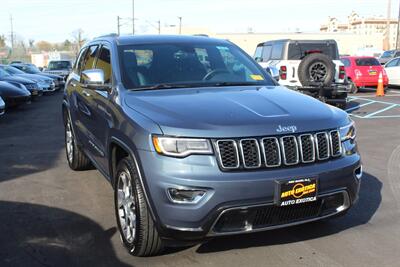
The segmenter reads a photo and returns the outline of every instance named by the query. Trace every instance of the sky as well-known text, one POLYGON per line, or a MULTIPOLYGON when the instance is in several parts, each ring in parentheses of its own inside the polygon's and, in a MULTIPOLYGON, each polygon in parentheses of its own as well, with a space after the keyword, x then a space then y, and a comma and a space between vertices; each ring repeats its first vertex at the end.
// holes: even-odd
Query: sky
MULTIPOLYGON (((160 20, 162 26, 179 24, 178 16, 182 17, 182 26, 208 28, 214 32, 246 32, 248 28, 252 28, 254 32, 318 31, 320 25, 327 21, 328 16, 333 16, 345 21, 353 9, 362 16, 386 16, 387 10, 387 0, 135 0, 135 29, 138 34, 156 33, 156 21, 160 20)), ((84 37, 89 38, 117 31, 117 16, 123 17, 121 33, 131 33, 132 0, 0 0, 0 35, 10 36, 10 14, 13 18, 14 31, 18 37, 27 41, 31 39, 36 41, 43 40, 54 42, 61 42, 72 37, 73 32, 80 28, 84 31, 84 37)), ((399 10, 399 0, 392 0, 392 17, 397 17, 399 10)))

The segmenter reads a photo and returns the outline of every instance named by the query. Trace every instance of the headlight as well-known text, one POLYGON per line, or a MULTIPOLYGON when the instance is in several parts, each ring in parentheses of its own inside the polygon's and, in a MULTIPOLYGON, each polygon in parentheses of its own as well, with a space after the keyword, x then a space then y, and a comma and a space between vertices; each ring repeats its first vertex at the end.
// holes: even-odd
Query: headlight
POLYGON ((356 130, 354 121, 351 121, 351 123, 345 126, 340 128, 340 134, 342 143, 343 142, 349 140, 354 140, 356 137, 356 130))
POLYGON ((152 139, 155 150, 160 154, 176 157, 185 157, 192 154, 212 154, 212 148, 209 140, 204 139, 181 138, 169 137, 153 136, 152 139))

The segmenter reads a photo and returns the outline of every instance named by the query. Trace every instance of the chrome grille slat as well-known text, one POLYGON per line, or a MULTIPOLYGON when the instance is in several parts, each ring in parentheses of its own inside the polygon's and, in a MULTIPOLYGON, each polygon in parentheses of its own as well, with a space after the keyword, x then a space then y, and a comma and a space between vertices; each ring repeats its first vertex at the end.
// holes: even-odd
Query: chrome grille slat
POLYGON ((315 151, 314 138, 312 134, 303 134, 298 137, 298 139, 300 150, 301 161, 304 163, 310 163, 315 161, 315 151))
POLYGON ((331 153, 333 157, 337 157, 341 155, 342 153, 342 148, 340 134, 338 130, 334 130, 329 133, 331 153))
POLYGON ((235 169, 239 168, 240 164, 238 150, 237 144, 235 140, 227 139, 225 140, 218 140, 216 144, 217 154, 218 152, 219 161, 223 169, 235 169))
POLYGON ((239 142, 240 149, 241 155, 243 162, 243 166, 248 169, 257 168, 261 167, 261 157, 259 145, 257 139, 241 139, 239 142))
POLYGON ((261 141, 262 149, 266 168, 267 167, 277 167, 281 165, 281 155, 279 142, 277 138, 275 137, 269 137, 267 138, 263 138, 261 141))
POLYGON ((315 138, 316 152, 318 160, 325 160, 329 158, 330 156, 330 152, 329 137, 327 133, 325 132, 320 132, 315 134, 315 138))
POLYGON ((284 164, 289 166, 291 165, 295 165, 299 163, 299 152, 297 140, 295 136, 285 136, 280 138, 281 147, 283 158, 283 162, 284 164))
POLYGON ((315 162, 336 158, 342 156, 342 145, 339 130, 332 130, 313 133, 272 137, 256 138, 228 139, 215 140, 214 145, 217 153, 218 163, 223 170, 247 169, 274 168, 286 166, 291 166, 299 164, 309 164, 315 162))

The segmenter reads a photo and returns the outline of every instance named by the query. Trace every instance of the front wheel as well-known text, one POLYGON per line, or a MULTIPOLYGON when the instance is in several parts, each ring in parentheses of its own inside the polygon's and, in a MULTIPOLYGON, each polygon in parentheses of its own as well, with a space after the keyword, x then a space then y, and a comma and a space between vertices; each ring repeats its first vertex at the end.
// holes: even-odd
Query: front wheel
POLYGON ((65 144, 67 160, 70 168, 77 171, 80 170, 87 170, 93 167, 89 159, 84 153, 81 148, 77 145, 75 136, 72 129, 71 121, 68 116, 67 119, 65 126, 65 144))
POLYGON ((133 161, 128 157, 121 160, 118 165, 116 175, 114 190, 115 211, 117 219, 117 224, 119 229, 122 242, 131 254, 137 256, 153 256, 159 254, 163 249, 163 245, 150 213, 139 178, 138 172, 133 161))

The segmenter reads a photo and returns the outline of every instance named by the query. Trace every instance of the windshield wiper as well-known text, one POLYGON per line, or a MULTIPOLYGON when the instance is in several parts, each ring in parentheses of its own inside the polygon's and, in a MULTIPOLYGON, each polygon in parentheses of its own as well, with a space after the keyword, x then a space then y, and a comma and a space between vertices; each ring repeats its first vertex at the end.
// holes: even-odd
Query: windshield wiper
POLYGON ((260 85, 262 85, 257 83, 251 82, 219 82, 211 85, 218 87, 229 86, 241 86, 260 85))
POLYGON ((214 84, 202 83, 188 83, 186 84, 158 84, 150 86, 144 87, 140 87, 129 89, 133 91, 150 90, 165 89, 184 88, 205 87, 214 86, 214 84))

